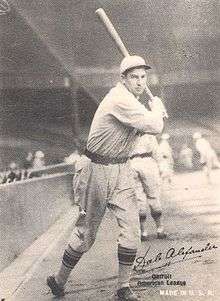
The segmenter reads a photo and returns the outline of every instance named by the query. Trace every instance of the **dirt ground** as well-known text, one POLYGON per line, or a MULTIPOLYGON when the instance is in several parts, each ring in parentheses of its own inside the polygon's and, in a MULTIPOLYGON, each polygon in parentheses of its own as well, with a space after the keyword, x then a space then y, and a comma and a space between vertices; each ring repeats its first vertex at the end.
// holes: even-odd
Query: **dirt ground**
MULTIPOLYGON (((212 184, 207 184, 202 172, 175 175, 172 185, 164 184, 162 196, 166 229, 169 234, 166 240, 157 240, 155 233, 155 227, 150 216, 147 222, 149 227, 149 240, 141 244, 136 260, 131 282, 131 286, 139 295, 143 301, 152 300, 180 300, 189 301, 206 300, 215 301, 220 300, 219 280, 220 276, 219 236, 220 230, 220 170, 214 170, 212 176, 212 184)), ((89 252, 83 257, 69 279, 66 288, 66 294, 63 300, 89 301, 102 301, 115 300, 114 293, 117 287, 117 228, 111 215, 108 211, 99 229, 96 242, 89 252)), ((18 301, 44 301, 55 300, 45 283, 46 276, 57 271, 69 234, 70 230, 41 261, 31 275, 19 286, 12 299, 18 301)))

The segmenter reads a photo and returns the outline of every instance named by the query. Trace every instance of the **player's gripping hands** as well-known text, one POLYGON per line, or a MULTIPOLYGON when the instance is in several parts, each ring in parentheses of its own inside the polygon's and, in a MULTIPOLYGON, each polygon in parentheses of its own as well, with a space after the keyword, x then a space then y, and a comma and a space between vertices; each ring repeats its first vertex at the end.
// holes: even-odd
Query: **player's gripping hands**
POLYGON ((168 119, 168 115, 165 107, 162 101, 158 96, 154 96, 153 98, 149 100, 149 104, 151 111, 156 112, 163 115, 161 116, 168 119))

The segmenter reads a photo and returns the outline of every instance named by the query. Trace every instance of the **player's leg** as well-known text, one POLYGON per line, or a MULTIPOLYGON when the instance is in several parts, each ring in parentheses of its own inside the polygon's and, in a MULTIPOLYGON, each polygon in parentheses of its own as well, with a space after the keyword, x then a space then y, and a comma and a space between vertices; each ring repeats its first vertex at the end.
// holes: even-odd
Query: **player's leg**
POLYGON ((220 168, 220 162, 216 153, 214 149, 212 149, 212 156, 211 154, 212 160, 212 164, 213 168, 220 168))
POLYGON ((160 181, 159 170, 157 162, 152 158, 146 158, 146 164, 145 164, 148 168, 143 169, 141 174, 141 178, 145 193, 146 193, 148 202, 149 204, 151 215, 155 223, 157 230, 157 237, 160 238, 164 238, 167 236, 164 230, 163 218, 163 214, 162 209, 160 198, 160 181))
POLYGON ((157 238, 162 239, 166 238, 167 237, 167 233, 165 232, 163 220, 162 208, 157 205, 155 207, 155 202, 159 201, 155 199, 152 199, 150 200, 151 204, 149 204, 152 218, 153 218, 157 229, 157 238))
POLYGON ((132 168, 134 172, 135 192, 139 209, 139 217, 141 233, 141 240, 143 241, 148 240, 148 230, 146 221, 147 213, 147 199, 146 194, 143 187, 139 172, 138 171, 143 165, 143 159, 141 158, 135 158, 130 160, 130 163, 132 168))
POLYGON ((210 156, 210 153, 205 152, 207 153, 203 154, 200 153, 200 161, 202 168, 202 170, 206 178, 208 183, 211 183, 211 174, 212 164, 212 160, 210 156))
POLYGON ((116 218, 119 226, 120 232, 118 239, 118 257, 119 267, 118 284, 118 288, 117 295, 121 298, 127 298, 124 300, 138 300, 136 296, 130 288, 130 280, 134 262, 136 257, 137 249, 140 242, 140 237, 139 216, 137 206, 135 209, 135 205, 132 204, 128 209, 121 208, 115 205, 111 205, 110 210, 112 211, 116 218))
POLYGON ((146 194, 143 187, 142 182, 138 173, 136 171, 135 174, 135 178, 134 176, 135 184, 135 192, 136 194, 137 202, 139 209, 139 217, 141 233, 141 240, 143 240, 143 241, 148 239, 148 229, 146 221, 147 215, 147 199, 146 194))
POLYGON ((133 172, 125 169, 121 176, 113 197, 109 205, 111 210, 115 216, 119 227, 118 248, 119 275, 118 280, 118 289, 117 294, 122 300, 126 300, 135 301, 139 299, 137 297, 131 289, 129 284, 134 262, 135 261, 137 249, 140 243, 140 234, 139 213, 139 209, 137 205, 136 197, 134 189, 134 184, 132 176, 133 172))
POLYGON ((106 191, 107 182, 103 174, 102 169, 93 168, 93 175, 92 177, 89 169, 85 169, 83 170, 77 185, 85 186, 84 189, 75 189, 80 193, 80 197, 76 196, 78 199, 82 198, 83 210, 79 215, 78 219, 70 237, 69 242, 64 252, 61 265, 58 272, 55 276, 49 276, 47 279, 47 283, 51 289, 53 294, 57 296, 64 296, 64 287, 70 274, 84 253, 87 252, 95 241, 97 231, 106 210, 106 196, 104 192, 106 191))
POLYGON ((145 241, 149 239, 148 227, 146 222, 147 218, 146 211, 145 212, 141 211, 139 213, 140 226, 141 234, 141 241, 145 241))

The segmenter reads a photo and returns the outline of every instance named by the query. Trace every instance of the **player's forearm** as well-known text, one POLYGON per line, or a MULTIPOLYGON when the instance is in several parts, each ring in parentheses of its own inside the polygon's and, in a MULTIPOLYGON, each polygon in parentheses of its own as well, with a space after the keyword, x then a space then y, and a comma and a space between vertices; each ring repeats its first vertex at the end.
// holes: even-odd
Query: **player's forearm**
POLYGON ((142 119, 139 120, 139 130, 140 130, 146 133, 154 134, 158 134, 162 132, 164 124, 162 115, 160 113, 156 112, 146 112, 148 113, 144 115, 142 119))
POLYGON ((140 132, 147 133, 155 135, 161 133, 163 129, 163 125, 164 125, 162 114, 159 112, 154 112, 146 110, 143 106, 142 110, 136 110, 128 112, 128 114, 123 113, 123 115, 121 114, 116 114, 115 112, 114 117, 116 117, 122 123, 130 127, 132 127, 140 131, 140 132))

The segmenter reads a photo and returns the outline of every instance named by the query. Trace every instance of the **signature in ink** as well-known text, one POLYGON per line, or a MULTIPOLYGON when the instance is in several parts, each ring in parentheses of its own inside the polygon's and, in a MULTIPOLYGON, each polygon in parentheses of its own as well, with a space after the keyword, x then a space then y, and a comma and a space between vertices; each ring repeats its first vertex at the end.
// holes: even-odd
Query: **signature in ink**
POLYGON ((155 255, 149 257, 149 253, 151 249, 151 246, 149 246, 144 255, 136 258, 134 266, 134 270, 138 273, 142 273, 148 271, 158 269, 162 267, 171 266, 169 265, 179 263, 181 262, 198 258, 201 258, 204 253, 208 251, 213 251, 217 249, 218 247, 214 244, 212 244, 208 242, 206 245, 200 248, 196 248, 192 246, 189 247, 183 246, 179 248, 172 247, 167 250, 168 251, 163 252, 159 252, 155 255), (157 266, 147 270, 146 269, 157 263, 161 264, 157 266))

